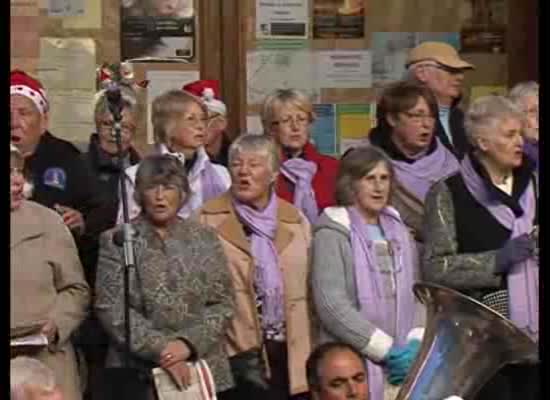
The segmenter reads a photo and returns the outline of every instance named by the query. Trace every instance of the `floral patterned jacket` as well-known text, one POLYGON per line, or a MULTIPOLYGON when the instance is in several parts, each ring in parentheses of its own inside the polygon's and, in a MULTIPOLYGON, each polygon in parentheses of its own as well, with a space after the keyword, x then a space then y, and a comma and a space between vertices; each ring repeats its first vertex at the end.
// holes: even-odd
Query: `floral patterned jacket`
MULTIPOLYGON (((228 361, 224 351, 224 335, 226 327, 233 314, 234 295, 227 267, 227 261, 219 240, 213 230, 191 220, 180 220, 170 228, 167 238, 161 239, 147 220, 141 216, 132 223, 138 234, 135 245, 137 269, 130 274, 130 308, 132 366, 145 369, 157 368, 160 353, 168 342, 177 339, 182 339, 190 345, 194 357, 206 359, 214 376, 217 391, 222 391, 234 386, 228 361)), ((104 233, 101 238, 96 287, 97 293, 95 308, 99 319, 111 338, 112 344, 107 361, 108 365, 114 366, 122 364, 125 335, 124 326, 124 287, 123 283, 124 261, 123 249, 113 244, 114 229, 104 233)))

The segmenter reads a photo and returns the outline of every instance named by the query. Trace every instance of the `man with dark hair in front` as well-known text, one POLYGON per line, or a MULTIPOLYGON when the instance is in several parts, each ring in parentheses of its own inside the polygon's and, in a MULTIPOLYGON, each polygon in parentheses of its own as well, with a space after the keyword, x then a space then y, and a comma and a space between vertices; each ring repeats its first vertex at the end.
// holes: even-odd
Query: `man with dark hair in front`
POLYGON ((368 400, 368 390, 366 368, 362 357, 360 353, 348 344, 337 342, 329 342, 321 345, 312 352, 306 363, 306 370, 308 385, 310 388, 312 396, 312 400, 342 400, 347 399, 364 400, 368 400))

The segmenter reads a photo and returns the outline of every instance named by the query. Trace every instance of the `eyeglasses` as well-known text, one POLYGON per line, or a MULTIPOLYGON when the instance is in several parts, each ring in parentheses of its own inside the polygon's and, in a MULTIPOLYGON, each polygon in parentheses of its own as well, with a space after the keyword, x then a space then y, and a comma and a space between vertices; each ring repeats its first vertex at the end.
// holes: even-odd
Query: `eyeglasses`
POLYGON ((464 69, 450 67, 442 64, 437 63, 439 64, 427 64, 427 66, 431 66, 443 71, 444 71, 452 75, 458 74, 462 74, 464 73, 464 69))
POLYGON ((421 123, 425 120, 432 121, 434 121, 436 117, 435 116, 431 114, 417 113, 407 112, 403 112, 403 114, 410 118, 412 122, 417 123, 421 123))
POLYGON ((298 116, 292 117, 285 117, 284 119, 276 121, 273 121, 273 125, 285 126, 286 127, 291 125, 293 122, 295 126, 299 126, 300 127, 308 125, 310 123, 310 119, 309 116, 305 116, 299 115, 298 116))
POLYGON ((206 126, 208 119, 205 115, 188 114, 184 114, 182 117, 182 121, 186 124, 188 125, 201 126, 206 126))
MULTIPOLYGON (((114 121, 102 121, 98 124, 100 125, 100 129, 107 131, 113 131, 114 127, 114 121)), ((122 132, 128 134, 132 134, 136 129, 136 125, 124 124, 125 123, 121 124, 121 128, 122 132)))

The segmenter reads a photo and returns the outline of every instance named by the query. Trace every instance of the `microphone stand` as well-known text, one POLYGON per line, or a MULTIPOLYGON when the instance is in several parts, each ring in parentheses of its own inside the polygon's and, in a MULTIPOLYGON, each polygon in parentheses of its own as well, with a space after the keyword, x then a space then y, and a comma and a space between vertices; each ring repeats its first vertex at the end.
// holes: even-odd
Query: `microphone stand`
POLYGON ((130 223, 128 201, 126 189, 126 184, 124 176, 124 160, 122 146, 121 126, 122 116, 122 98, 118 87, 111 93, 108 92, 107 96, 109 109, 114 118, 114 134, 116 142, 118 155, 119 179, 123 216, 123 242, 124 264, 124 280, 123 284, 124 288, 124 324, 125 332, 124 351, 125 366, 130 368, 131 352, 130 296, 130 269, 135 269, 135 258, 133 241, 134 239, 133 230, 130 223))

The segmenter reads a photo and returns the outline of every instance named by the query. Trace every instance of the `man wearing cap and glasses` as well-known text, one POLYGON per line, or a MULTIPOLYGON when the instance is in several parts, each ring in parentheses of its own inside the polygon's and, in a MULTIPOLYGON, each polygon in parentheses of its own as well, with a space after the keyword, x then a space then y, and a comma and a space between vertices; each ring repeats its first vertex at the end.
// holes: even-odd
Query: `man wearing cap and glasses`
POLYGON ((451 45, 441 42, 423 42, 409 52, 406 63, 410 78, 421 82, 428 86, 436 96, 439 108, 439 117, 437 121, 436 134, 444 145, 461 160, 467 150, 468 146, 463 124, 464 114, 457 106, 462 96, 462 89, 465 71, 474 69, 473 65, 461 59, 458 53, 451 45))

